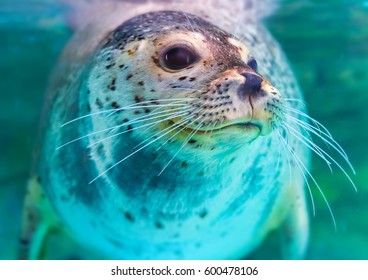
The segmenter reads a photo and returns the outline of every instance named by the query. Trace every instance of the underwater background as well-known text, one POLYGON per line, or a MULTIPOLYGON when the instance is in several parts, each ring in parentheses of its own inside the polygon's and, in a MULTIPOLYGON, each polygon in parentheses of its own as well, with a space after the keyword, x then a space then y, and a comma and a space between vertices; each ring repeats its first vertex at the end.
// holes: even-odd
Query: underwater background
MULTIPOLYGON (((316 205, 316 216, 310 219, 310 242, 306 259, 368 259, 368 66, 368 1, 358 0, 295 0, 283 0, 277 13, 265 20, 265 24, 282 46, 288 57, 303 90, 310 115, 326 126, 337 141, 344 148, 356 170, 356 175, 352 177, 358 189, 356 193, 343 173, 337 168, 331 173, 325 163, 315 155, 312 160, 312 174, 322 187, 334 213, 337 224, 336 231, 326 205, 318 191, 314 189, 313 194, 316 205)), ((37 130, 45 92, 49 76, 62 49, 72 34, 63 21, 64 7, 46 0, 0 0, 0 259, 15 259, 14 249, 16 245, 26 184, 31 166, 33 149, 37 142, 37 130)), ((265 245, 260 249, 271 258, 278 258, 268 252, 274 249, 265 245)))

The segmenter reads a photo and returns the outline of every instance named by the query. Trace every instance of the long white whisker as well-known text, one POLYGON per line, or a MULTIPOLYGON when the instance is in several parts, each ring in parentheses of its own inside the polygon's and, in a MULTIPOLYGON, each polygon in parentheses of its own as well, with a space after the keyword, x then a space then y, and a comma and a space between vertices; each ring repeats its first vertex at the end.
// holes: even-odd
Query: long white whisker
POLYGON ((324 141, 327 145, 331 147, 339 153, 345 160, 351 169, 354 174, 356 174, 354 168, 350 162, 347 155, 343 149, 333 138, 328 136, 329 135, 321 131, 318 132, 322 133, 318 134, 314 127, 295 118, 290 116, 291 117, 291 121, 295 122, 305 129, 309 131, 324 141), (321 134, 322 134, 326 136, 324 138, 321 134), (326 137, 328 138, 327 140, 326 137))
POLYGON ((285 104, 284 108, 289 111, 294 112, 294 113, 302 116, 308 119, 314 123, 317 127, 319 130, 321 126, 327 134, 332 138, 332 136, 326 127, 322 124, 313 118, 311 117, 307 114, 301 111, 286 105, 285 104))
POLYGON ((286 123, 283 124, 288 128, 289 132, 293 135, 300 141, 314 152, 325 161, 332 173, 331 165, 330 167, 331 163, 332 162, 328 161, 328 160, 321 151, 322 150, 319 146, 314 143, 309 139, 303 135, 293 127, 291 126, 286 123), (291 132, 294 131, 295 133, 291 132), (295 134, 296 132, 297 134, 297 135, 295 134))
POLYGON ((308 105, 304 100, 298 99, 288 98, 284 98, 285 101, 289 101, 301 103, 306 106, 308 105))
MULTIPOLYGON (((355 191, 357 191, 357 188, 354 183, 350 176, 348 174, 342 166, 326 152, 322 149, 320 148, 316 145, 310 140, 304 136, 299 133, 301 132, 299 132, 290 126, 288 127, 297 133, 294 133, 294 136, 298 138, 298 139, 302 141, 296 134, 298 134, 299 135, 309 143, 311 143, 311 145, 315 145, 318 150, 328 157, 331 161, 335 163, 338 168, 343 172, 348 179, 352 185, 355 191)), ((320 155, 319 153, 316 154, 320 155)))
POLYGON ((95 142, 87 146, 87 148, 89 148, 107 140, 121 135, 129 132, 132 131, 136 130, 140 128, 147 127, 151 127, 159 123, 178 117, 187 115, 187 112, 183 112, 185 113, 174 113, 163 119, 153 122, 139 126, 127 131, 120 132, 110 136, 106 137, 95 142))
POLYGON ((95 181, 99 178, 101 177, 109 171, 121 163, 137 153, 145 148, 150 145, 157 141, 163 137, 168 134, 176 128, 174 128, 159 136, 158 138, 154 139, 140 148, 136 150, 127 156, 120 160, 116 163, 101 173, 99 175, 89 182, 89 184, 93 183, 95 181))
MULTIPOLYGON (((200 119, 201 116, 198 117, 194 120, 189 123, 184 127, 178 131, 166 141, 162 144, 160 146, 157 150, 161 149, 164 145, 168 142, 178 134, 184 130, 190 125, 194 123, 196 120, 200 119)), ((197 114, 197 111, 193 112, 190 116, 189 115, 187 119, 191 118, 196 112, 197 114)))
MULTIPOLYGON (((195 127, 195 128, 188 136, 180 148, 171 159, 164 167, 158 175, 159 176, 163 173, 166 168, 167 168, 180 152, 188 142, 191 138, 198 130, 201 127, 202 123, 206 120, 202 120, 202 122, 195 127)), ((191 124, 193 123, 198 119, 202 117, 202 114, 201 116, 194 120, 190 123, 186 126, 188 127, 191 124)), ((184 127, 183 129, 185 129, 184 127)))
MULTIPOLYGON (((303 171, 303 169, 305 170, 315 183, 316 184, 315 180, 312 179, 314 179, 303 163, 300 160, 295 153, 291 148, 286 142, 283 137, 279 133, 281 141, 284 145, 284 149, 285 147, 289 152, 291 156, 295 159, 295 163, 296 163, 303 177, 308 189, 310 196, 312 204, 313 217, 314 215, 315 217, 316 213, 315 205, 314 201, 313 196, 311 189, 311 187, 303 171)), ((332 214, 334 223, 335 225, 335 220, 333 214, 332 214)), ((330 208, 328 202, 325 200, 327 203, 329 210, 330 208)), ((324 197, 324 195, 322 192, 322 196, 324 197)), ((317 187, 318 189, 318 185, 317 183, 317 187)), ((330 213, 333 213, 331 212, 330 210, 330 213)))
POLYGON ((123 126, 125 126, 139 122, 146 121, 151 119, 158 118, 162 117, 162 115, 166 115, 168 111, 174 111, 186 109, 186 107, 182 107, 184 108, 177 108, 157 113, 152 113, 146 116, 143 116, 127 122, 122 124, 121 124, 108 128, 93 132, 92 132, 88 134, 74 139, 56 148, 56 150, 58 150, 68 145, 88 137, 105 132, 115 130, 123 126), (153 115, 159 115, 153 118, 146 118, 153 115))
POLYGON ((157 108, 151 112, 147 115, 142 116, 135 119, 119 125, 112 129, 111 132, 114 130, 116 130, 122 126, 127 126, 133 124, 150 120, 164 117, 173 115, 174 114, 183 112, 191 107, 192 106, 188 105, 187 106, 175 108, 162 111, 159 111, 163 108, 157 108))
POLYGON ((80 120, 89 117, 96 115, 113 112, 114 113, 123 110, 131 109, 152 108, 156 107, 175 106, 183 106, 187 105, 186 103, 180 104, 180 103, 162 104, 152 104, 152 103, 156 102, 175 101, 181 102, 195 100, 191 98, 182 98, 180 99, 168 99, 156 100, 146 101, 138 103, 133 104, 116 109, 112 109, 91 113, 78 117, 67 122, 61 125, 60 124, 60 128, 80 120), (140 106, 138 105, 142 105, 143 104, 151 104, 153 105, 150 105, 140 106))
POLYGON ((161 134, 161 133, 166 131, 172 128, 176 129, 177 128, 181 126, 186 123, 187 123, 188 120, 193 117, 195 112, 193 112, 179 122, 172 125, 156 133, 150 137, 146 139, 134 147, 133 149, 135 149, 154 138, 161 134))
MULTIPOLYGON (((287 160, 289 169, 289 187, 291 187, 291 183, 292 179, 291 181, 292 176, 291 167, 291 160, 288 152, 284 146, 285 145, 282 145, 284 149, 286 156, 287 156, 287 160)), ((281 144, 283 144, 280 139, 281 136, 282 138, 282 136, 278 130, 278 139, 281 144)), ((284 126, 280 126, 281 129, 285 129, 285 127, 284 126)), ((281 151, 279 149, 279 151, 281 155, 281 151)), ((313 202, 313 199, 312 200, 313 202)))

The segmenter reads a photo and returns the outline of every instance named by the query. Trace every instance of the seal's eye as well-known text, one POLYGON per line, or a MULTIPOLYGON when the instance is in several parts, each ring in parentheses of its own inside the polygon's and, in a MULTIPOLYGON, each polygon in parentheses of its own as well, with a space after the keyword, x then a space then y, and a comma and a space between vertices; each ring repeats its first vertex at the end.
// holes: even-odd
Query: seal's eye
POLYGON ((163 55, 163 62, 165 67, 171 70, 180 70, 185 68, 197 61, 197 55, 194 50, 193 50, 186 46, 176 46, 167 50, 163 55))
POLYGON ((258 68, 257 61, 253 58, 251 58, 248 62, 247 64, 250 68, 256 72, 257 72, 258 68))

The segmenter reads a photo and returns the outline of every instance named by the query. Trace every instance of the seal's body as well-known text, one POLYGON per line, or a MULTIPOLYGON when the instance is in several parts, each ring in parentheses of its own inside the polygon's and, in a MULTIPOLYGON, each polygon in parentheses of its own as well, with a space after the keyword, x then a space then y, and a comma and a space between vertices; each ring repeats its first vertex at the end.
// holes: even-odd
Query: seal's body
POLYGON ((142 4, 127 12, 122 4, 115 6, 109 19, 96 20, 87 24, 66 49, 50 86, 42 145, 40 149, 36 174, 40 183, 33 183, 26 204, 26 216, 23 240, 33 239, 33 257, 40 257, 40 245, 55 228, 86 248, 93 248, 99 258, 147 259, 231 259, 244 257, 256 248, 270 231, 278 227, 285 230, 285 258, 302 257, 305 248, 308 229, 303 187, 303 175, 296 166, 302 164, 307 166, 308 156, 306 149, 281 126, 287 121, 285 110, 288 100, 302 99, 297 84, 278 46, 253 16, 242 15, 242 23, 231 20, 231 13, 219 22, 214 22, 218 2, 211 1, 205 9, 165 3, 166 10, 150 4, 142 4), (296 163, 291 153, 301 161, 296 163))

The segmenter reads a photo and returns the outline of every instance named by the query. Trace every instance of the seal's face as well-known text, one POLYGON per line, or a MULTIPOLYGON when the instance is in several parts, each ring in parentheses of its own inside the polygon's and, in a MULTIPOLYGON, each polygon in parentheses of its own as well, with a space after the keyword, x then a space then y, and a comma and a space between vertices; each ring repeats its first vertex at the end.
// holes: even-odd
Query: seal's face
MULTIPOLYGON (((107 85, 97 93, 101 97, 93 97, 91 107, 97 110, 117 109, 121 115, 117 121, 144 118, 157 120, 155 127, 167 131, 169 135, 184 139, 209 137, 209 135, 228 141, 229 137, 243 144, 252 141, 260 135, 268 135, 283 119, 283 108, 280 93, 257 70, 257 62, 247 47, 231 35, 198 17, 178 12, 160 12, 140 15, 126 22, 111 33, 103 44, 96 60, 99 67, 93 77, 101 84, 101 75, 107 85), (125 106, 135 106, 136 110, 124 113, 125 106)), ((92 77, 90 88, 96 88, 92 77)), ((130 124, 129 129, 134 130, 134 124, 130 124)))

